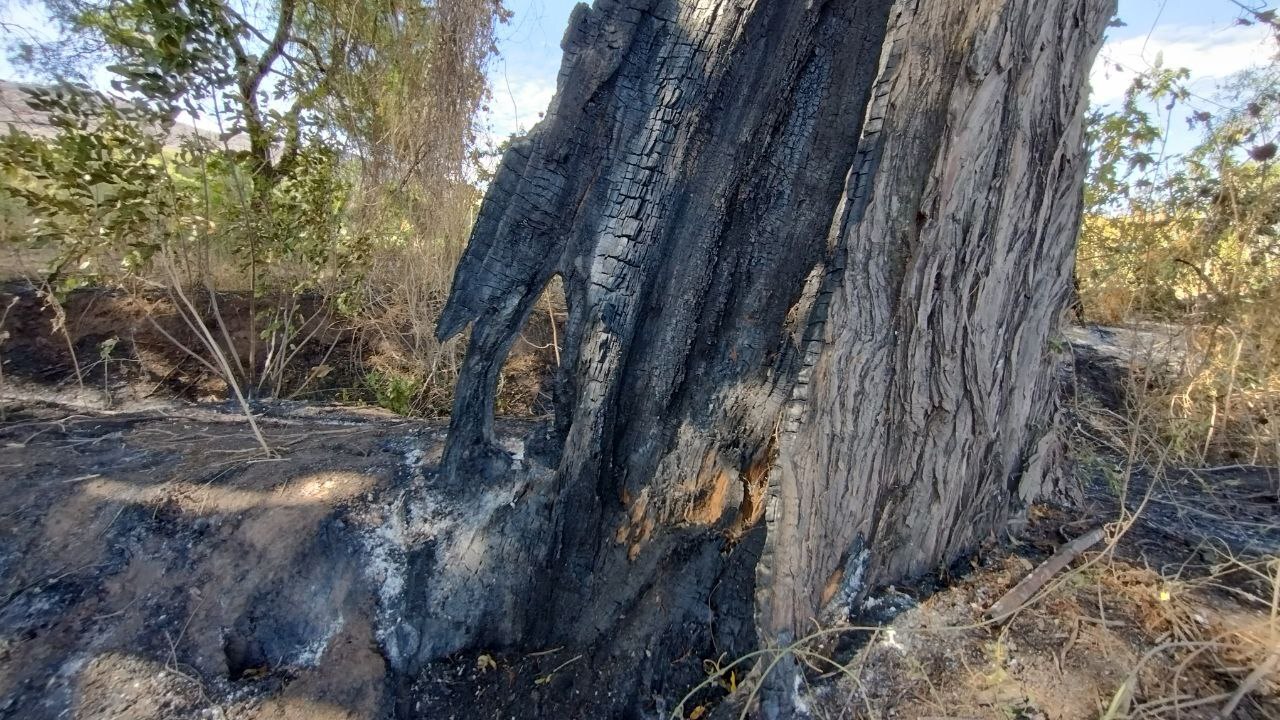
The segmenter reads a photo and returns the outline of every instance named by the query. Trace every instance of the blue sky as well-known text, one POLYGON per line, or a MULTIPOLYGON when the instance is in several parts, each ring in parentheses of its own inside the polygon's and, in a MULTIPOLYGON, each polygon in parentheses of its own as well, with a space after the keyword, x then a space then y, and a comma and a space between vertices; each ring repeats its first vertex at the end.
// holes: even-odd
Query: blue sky
POLYGON ((513 13, 511 20, 497 31, 500 55, 492 64, 489 72, 493 97, 487 123, 493 136, 500 139, 518 130, 527 129, 535 123, 547 106, 555 90, 555 80, 561 60, 560 41, 567 25, 570 12, 577 2, 570 0, 506 0, 505 4, 513 13))
POLYGON ((1193 91, 1209 95, 1219 81, 1252 65, 1264 63, 1275 51, 1267 29, 1259 25, 1241 26, 1235 22, 1244 15, 1239 6, 1228 0, 1121 0, 1119 16, 1126 26, 1108 29, 1107 39, 1091 77, 1094 101, 1103 104, 1118 99, 1132 78, 1132 70, 1149 67, 1162 55, 1165 66, 1184 66, 1192 71, 1193 91), (1116 71, 1116 63, 1126 67, 1125 71, 1116 71))

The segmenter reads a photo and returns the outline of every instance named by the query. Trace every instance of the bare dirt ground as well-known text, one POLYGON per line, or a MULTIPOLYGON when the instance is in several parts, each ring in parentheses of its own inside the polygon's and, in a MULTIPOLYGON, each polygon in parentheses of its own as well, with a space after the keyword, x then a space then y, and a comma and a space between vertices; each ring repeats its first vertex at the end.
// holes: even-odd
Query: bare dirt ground
MULTIPOLYGON (((575 649, 447 648, 442 660, 402 673, 404 588, 413 542, 466 571, 467 518, 477 502, 495 507, 517 500, 519 488, 459 489, 439 486, 432 472, 443 441, 443 426, 371 410, 293 403, 262 405, 264 432, 280 457, 262 458, 245 424, 226 406, 154 401, 94 411, 33 399, 31 385, 4 395, 0 451, 0 718, 188 718, 313 719, 589 717, 577 710, 582 693, 608 692, 592 679, 607 674, 575 649), (413 529, 403 513, 408 498, 430 510, 430 522, 413 529)), ((992 539, 964 562, 907 586, 874 590, 854 622, 869 629, 817 628, 814 643, 784 657, 808 666, 797 711, 819 718, 1280 718, 1280 479, 1274 469, 1237 467, 1155 473, 1084 443, 1077 452, 1081 497, 1069 506, 1035 505, 1024 532, 992 539), (1104 524, 1109 534, 1010 619, 992 623, 984 614, 998 598, 1066 542, 1104 524)), ((655 700, 635 717, 738 717, 726 695, 755 681, 730 657, 704 657, 705 685, 655 700)), ((500 428, 517 452, 532 423, 509 421, 500 428)))

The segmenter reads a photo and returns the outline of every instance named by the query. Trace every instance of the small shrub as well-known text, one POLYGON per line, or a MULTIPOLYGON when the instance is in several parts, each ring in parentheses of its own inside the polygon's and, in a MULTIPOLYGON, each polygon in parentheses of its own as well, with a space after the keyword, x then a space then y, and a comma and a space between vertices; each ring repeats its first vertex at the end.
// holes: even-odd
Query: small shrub
POLYGON ((365 376, 365 383, 372 393, 378 406, 400 415, 409 415, 413 413, 415 402, 423 390, 421 381, 411 376, 390 372, 370 371, 365 376))

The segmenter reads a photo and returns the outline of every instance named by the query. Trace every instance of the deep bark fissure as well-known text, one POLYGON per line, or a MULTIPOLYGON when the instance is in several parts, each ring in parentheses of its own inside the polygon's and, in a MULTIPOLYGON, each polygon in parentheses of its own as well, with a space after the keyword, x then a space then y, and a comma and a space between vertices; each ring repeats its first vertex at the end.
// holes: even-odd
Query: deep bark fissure
MULTIPOLYGON (((528 578, 510 582, 530 598, 529 611, 504 625, 510 642, 534 644, 564 641, 622 654, 648 648, 668 661, 674 649, 777 641, 847 612, 867 586, 923 573, 966 552, 1042 489, 1053 468, 1051 359, 1046 349, 1069 279, 1083 168, 1080 129, 1086 72, 1111 8, 1108 0, 829 0, 802 4, 777 0, 600 0, 573 12, 556 96, 543 122, 508 151, 486 198, 439 327, 442 338, 472 326, 471 343, 458 387, 443 474, 484 482, 527 472, 493 445, 492 410, 496 369, 550 276, 562 275, 568 311, 555 390, 556 419, 530 447, 542 472, 522 521, 531 524, 528 578)), ((664 681, 652 658, 640 684, 664 681)))

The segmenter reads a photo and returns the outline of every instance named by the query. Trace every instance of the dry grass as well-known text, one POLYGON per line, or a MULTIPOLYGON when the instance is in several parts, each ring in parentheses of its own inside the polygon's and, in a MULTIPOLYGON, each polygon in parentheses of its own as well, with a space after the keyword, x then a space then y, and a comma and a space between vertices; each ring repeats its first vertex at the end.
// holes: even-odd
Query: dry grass
MULTIPOLYGON (((1176 357, 1142 358, 1131 375, 1130 413, 1158 437, 1156 444, 1168 451, 1170 460, 1192 465, 1234 464, 1273 465, 1280 463, 1280 316, 1274 308, 1280 306, 1280 286, 1273 277, 1270 287, 1231 297, 1215 298, 1203 297, 1163 326, 1179 339, 1176 357)), ((1141 328, 1150 316, 1129 284, 1106 282, 1082 288, 1086 319, 1105 324, 1141 328)), ((1184 292, 1173 284, 1159 292, 1184 292)))
POLYGON ((730 662, 722 658, 707 662, 708 678, 685 696, 671 718, 704 718, 727 697, 737 717, 748 718, 763 688, 762 678, 786 665, 798 664, 802 686, 795 700, 817 718, 1037 718, 1072 719, 1273 717, 1280 709, 1280 556, 1236 554, 1209 530, 1171 527, 1170 517, 1193 517, 1205 527, 1275 532, 1275 491, 1240 490, 1174 466, 1177 450, 1152 426, 1151 415, 1164 391, 1129 378, 1134 413, 1128 417, 1103 409, 1084 396, 1074 410, 1080 424, 1077 446, 1084 482, 1092 484, 1091 507, 1072 510, 1035 506, 1029 535, 1013 554, 997 546, 980 552, 970 573, 885 624, 822 626, 790 645, 765 648, 730 662), (1027 546, 1039 547, 1042 556, 1101 520, 1107 520, 1104 545, 1087 552, 1003 619, 986 616, 993 603, 1037 566, 1025 558, 1027 546), (1248 519, 1260 513, 1271 520, 1262 527, 1248 519), (1179 535, 1204 538, 1195 543, 1169 540, 1179 535), (854 650, 840 653, 837 637, 854 650))
POLYGON ((704 717, 720 695, 741 683, 739 718, 747 717, 761 687, 760 677, 793 658, 803 668, 800 702, 820 719, 893 717, 1158 718, 1262 717, 1280 708, 1280 678, 1275 665, 1280 633, 1275 614, 1280 565, 1275 561, 1229 564, 1225 560, 1218 572, 1191 581, 1170 577, 1116 557, 1124 542, 1124 525, 1116 524, 1108 547, 1084 557, 1078 567, 1059 577, 1004 624, 981 619, 981 598, 1008 587, 1026 569, 1011 558, 1003 567, 987 569, 882 626, 846 625, 819 629, 789 646, 764 649, 730 663, 710 663, 708 679, 689 693, 671 718, 704 717), (1242 569, 1254 574, 1270 593, 1250 593, 1236 601, 1223 601, 1215 586, 1220 579, 1242 569), (834 636, 856 637, 862 647, 850 657, 835 657, 823 651, 834 636), (758 669, 743 681, 754 661, 758 669))
POLYGON ((1189 349, 1184 366, 1151 401, 1162 410, 1162 429, 1179 459, 1200 464, 1234 462, 1256 465, 1273 465, 1280 462, 1280 371, 1280 320, 1274 312, 1256 308, 1235 318, 1233 324, 1194 328, 1188 333, 1189 349))

